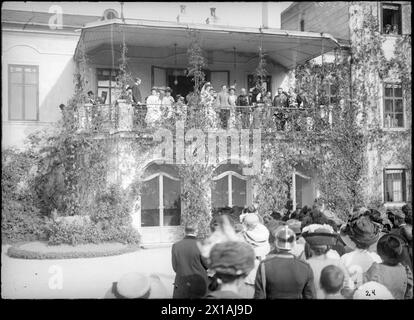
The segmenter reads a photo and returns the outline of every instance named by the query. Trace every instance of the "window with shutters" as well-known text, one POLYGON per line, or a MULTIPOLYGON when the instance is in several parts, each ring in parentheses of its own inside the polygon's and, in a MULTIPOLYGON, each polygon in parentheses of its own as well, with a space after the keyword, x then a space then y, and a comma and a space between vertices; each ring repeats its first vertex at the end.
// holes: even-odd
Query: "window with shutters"
POLYGON ((39 79, 38 66, 28 65, 9 65, 8 72, 9 87, 8 96, 9 109, 8 120, 39 121, 39 79))
POLYGON ((402 35, 402 22, 401 24, 402 19, 401 6, 400 4, 390 3, 382 3, 381 7, 382 13, 382 34, 402 35))
POLYGON ((384 198, 385 202, 406 202, 407 198, 406 193, 406 169, 384 169, 384 198))
POLYGON ((402 85, 398 84, 384 83, 384 128, 404 128, 404 111, 403 102, 402 85))

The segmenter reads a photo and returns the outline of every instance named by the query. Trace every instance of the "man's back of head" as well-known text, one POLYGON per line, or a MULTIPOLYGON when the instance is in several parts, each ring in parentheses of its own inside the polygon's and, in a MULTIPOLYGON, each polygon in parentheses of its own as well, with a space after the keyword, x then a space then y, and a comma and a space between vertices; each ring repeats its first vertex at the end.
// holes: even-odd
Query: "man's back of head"
POLYGON ((196 236, 197 232, 197 224, 194 222, 188 222, 187 224, 186 222, 185 229, 185 234, 187 235, 191 235, 196 236))

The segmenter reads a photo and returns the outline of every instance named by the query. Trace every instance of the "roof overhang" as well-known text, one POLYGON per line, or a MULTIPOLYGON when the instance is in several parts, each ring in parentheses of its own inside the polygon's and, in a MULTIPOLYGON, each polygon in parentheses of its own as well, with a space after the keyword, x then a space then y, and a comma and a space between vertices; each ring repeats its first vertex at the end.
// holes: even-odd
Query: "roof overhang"
POLYGON ((79 54, 79 48, 82 41, 86 53, 93 51, 100 47, 111 43, 115 46, 120 45, 124 35, 127 46, 136 46, 156 48, 174 47, 175 43, 178 47, 187 48, 191 42, 189 31, 194 31, 198 33, 201 47, 206 50, 215 50, 232 52, 234 47, 239 52, 257 54, 261 44, 265 52, 273 61, 288 69, 293 68, 324 53, 340 48, 338 41, 328 34, 320 33, 293 31, 288 31, 277 29, 247 28, 200 24, 189 24, 144 20, 128 20, 124 22, 119 19, 112 20, 92 23, 82 28, 80 37, 75 54, 75 59, 79 54))

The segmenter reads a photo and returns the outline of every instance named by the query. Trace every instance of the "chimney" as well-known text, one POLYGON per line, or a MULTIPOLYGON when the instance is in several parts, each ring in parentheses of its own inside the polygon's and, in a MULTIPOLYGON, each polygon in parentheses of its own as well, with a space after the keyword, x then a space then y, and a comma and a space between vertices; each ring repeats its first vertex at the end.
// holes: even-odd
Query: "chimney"
POLYGON ((215 17, 216 15, 216 8, 210 8, 210 13, 211 17, 215 17))
POLYGON ((268 20, 268 2, 262 2, 262 26, 260 27, 267 29, 269 27, 268 20))

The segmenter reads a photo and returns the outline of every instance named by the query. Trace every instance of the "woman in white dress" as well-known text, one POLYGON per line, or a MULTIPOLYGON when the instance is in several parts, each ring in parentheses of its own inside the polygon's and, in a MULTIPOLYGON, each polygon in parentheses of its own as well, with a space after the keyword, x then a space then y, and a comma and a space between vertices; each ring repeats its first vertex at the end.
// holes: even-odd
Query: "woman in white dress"
POLYGON ((147 112, 145 122, 146 120, 147 125, 153 125, 157 122, 161 120, 162 113, 161 110, 161 101, 158 95, 157 94, 157 89, 158 88, 154 87, 151 90, 151 95, 147 98, 146 102, 147 106, 147 112))

